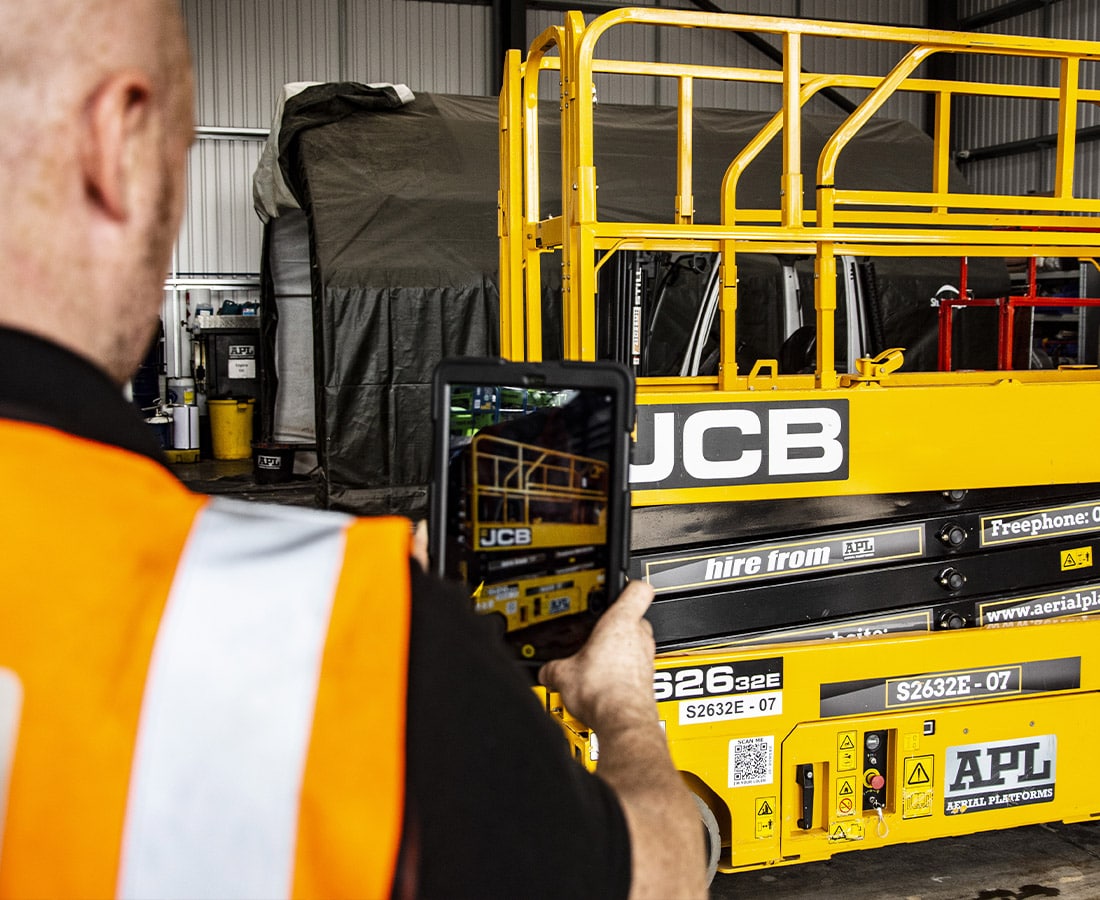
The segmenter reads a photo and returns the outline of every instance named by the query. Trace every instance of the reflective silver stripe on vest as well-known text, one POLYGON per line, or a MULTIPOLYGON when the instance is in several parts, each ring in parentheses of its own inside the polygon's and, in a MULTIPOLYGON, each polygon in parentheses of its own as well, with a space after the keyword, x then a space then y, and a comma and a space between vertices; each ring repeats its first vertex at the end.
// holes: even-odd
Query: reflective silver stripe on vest
POLYGON ((142 706, 123 840, 118 892, 121 897, 229 898, 235 897, 275 898, 289 896, 291 890, 300 792, 327 629, 344 548, 346 515, 214 499, 198 515, 180 562, 155 643, 142 706))

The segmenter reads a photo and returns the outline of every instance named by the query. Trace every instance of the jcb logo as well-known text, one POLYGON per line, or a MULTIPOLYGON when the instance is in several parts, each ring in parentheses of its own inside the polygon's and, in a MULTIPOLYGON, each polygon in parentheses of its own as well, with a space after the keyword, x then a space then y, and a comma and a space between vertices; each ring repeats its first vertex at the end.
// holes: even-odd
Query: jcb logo
POLYGON ((480 529, 478 547, 485 548, 523 546, 531 544, 532 540, 530 528, 523 527, 517 528, 486 528, 480 529))
POLYGON ((848 406, 846 400, 817 402, 765 403, 715 406, 683 405, 638 405, 635 462, 629 469, 632 489, 674 488, 799 481, 842 480, 848 478, 848 406))

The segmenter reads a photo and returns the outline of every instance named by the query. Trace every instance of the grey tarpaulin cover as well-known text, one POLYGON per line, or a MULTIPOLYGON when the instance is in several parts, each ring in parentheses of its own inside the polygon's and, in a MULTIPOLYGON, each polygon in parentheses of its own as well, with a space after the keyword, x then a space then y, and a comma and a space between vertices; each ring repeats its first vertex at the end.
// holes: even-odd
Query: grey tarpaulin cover
POLYGON ((339 83, 309 88, 286 101, 279 140, 284 178, 307 215, 312 290, 316 433, 324 505, 364 512, 424 513, 430 472, 430 375, 443 356, 497 354, 496 102, 421 95, 407 105, 389 91, 339 83))
MULTIPOLYGON (((283 177, 305 213, 309 239, 317 439, 324 505, 366 512, 423 513, 430 474, 430 378, 434 365, 444 356, 498 353, 498 100, 422 93, 406 104, 393 90, 352 84, 310 86, 286 101, 278 140, 283 177)), ((671 221, 675 191, 676 117, 675 109, 599 104, 595 113, 599 218, 624 221, 671 221)), ((956 261, 876 260, 887 345, 912 348, 911 368, 931 368, 935 359, 935 312, 928 301, 944 282, 958 279, 956 261)), ((856 172, 861 189, 931 190, 931 140, 908 122, 887 120, 869 125, 840 157, 837 182, 842 188, 856 172)), ((698 109, 694 113, 695 222, 718 223, 719 183, 730 160, 770 117, 758 112, 698 109)), ((741 207, 777 206, 780 146, 774 140, 742 177, 738 200, 741 207)), ((540 133, 544 214, 559 204, 557 104, 547 104, 540 133)), ((813 205, 813 167, 819 149, 841 120, 805 116, 803 152, 807 206, 813 205)), ((974 262, 970 284, 980 296, 1006 293, 1009 279, 1002 263, 974 262)), ((752 285, 765 296, 740 298, 743 310, 757 299, 774 306, 780 287, 779 262, 753 265, 752 285)), ((953 189, 965 189, 960 175, 953 173, 953 189)))

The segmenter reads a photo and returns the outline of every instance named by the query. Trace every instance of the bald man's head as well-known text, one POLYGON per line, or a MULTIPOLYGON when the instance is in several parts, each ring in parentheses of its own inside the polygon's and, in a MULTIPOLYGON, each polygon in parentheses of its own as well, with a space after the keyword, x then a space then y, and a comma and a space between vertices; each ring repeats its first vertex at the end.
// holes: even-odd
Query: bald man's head
MULTIPOLYGON (((190 99, 190 68, 178 5, 172 0, 0 0, 0 15, 5 26, 0 31, 0 106, 7 121, 53 120, 69 111, 73 103, 81 103, 87 88, 100 80, 106 72, 129 66, 149 72, 164 89, 183 88, 171 99, 180 104, 190 99)), ((181 105, 179 112, 189 111, 181 105)))
POLYGON ((6 215, 0 218, 0 268, 12 277, 13 289, 0 300, 0 323, 33 331, 86 355, 122 383, 138 364, 158 317, 162 284, 182 210, 182 174, 192 131, 190 62, 176 0, 0 0, 0 118, 6 125, 0 144, 0 191, 6 200, 6 215))

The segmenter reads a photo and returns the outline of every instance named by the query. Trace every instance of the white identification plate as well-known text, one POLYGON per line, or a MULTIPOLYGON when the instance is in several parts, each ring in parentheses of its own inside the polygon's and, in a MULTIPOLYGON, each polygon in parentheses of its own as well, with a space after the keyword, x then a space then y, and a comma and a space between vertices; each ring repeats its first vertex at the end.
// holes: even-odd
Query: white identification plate
POLYGON ((782 691, 765 692, 708 697, 704 699, 679 701, 679 725, 685 725, 777 715, 782 714, 782 691))
POLYGON ((255 360, 236 359, 229 359, 227 365, 227 376, 232 379, 252 379, 256 377, 256 364, 255 360))

